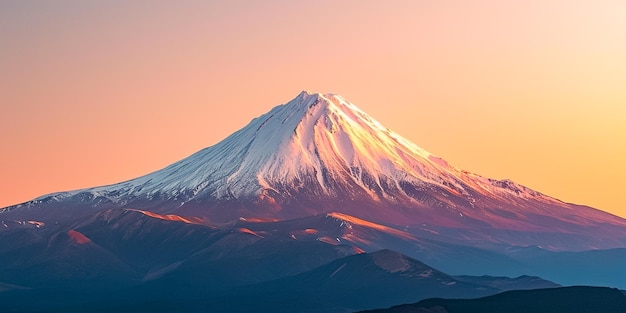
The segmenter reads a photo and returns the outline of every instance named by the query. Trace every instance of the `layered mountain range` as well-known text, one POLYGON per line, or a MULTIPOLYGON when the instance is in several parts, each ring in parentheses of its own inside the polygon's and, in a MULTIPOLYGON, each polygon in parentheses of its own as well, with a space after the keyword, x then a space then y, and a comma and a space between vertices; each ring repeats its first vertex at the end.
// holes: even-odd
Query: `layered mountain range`
MULTIPOLYGON (((66 309, 103 301, 100 292, 88 293, 83 304, 74 302, 73 297, 49 297, 46 289, 72 296, 77 292, 106 290, 123 304, 137 304, 124 295, 136 294, 143 306, 153 297, 174 303, 183 300, 211 311, 226 307, 241 295, 266 303, 269 311, 282 311, 274 304, 291 302, 295 305, 312 294, 325 295, 329 300, 316 308, 324 312, 341 307, 348 311, 419 301, 428 296, 477 297, 505 290, 558 286, 552 282, 526 275, 538 275, 561 284, 593 284, 626 288, 626 272, 619 261, 626 259, 626 220, 590 207, 566 203, 508 180, 497 180, 460 170, 388 129, 339 95, 302 92, 294 99, 269 111, 222 141, 156 172, 118 184, 50 194, 0 210, 0 292, 15 300, 38 295, 52 302, 51 307, 66 309), (376 286, 403 286, 411 291, 393 293, 376 301, 376 286), (368 305, 360 305, 363 294, 368 294, 368 305), (295 293, 297 282, 308 282, 295 293), (171 292, 170 286, 187 286, 171 292), (521 276, 516 279, 496 276, 521 276)), ((246 311, 255 305, 241 302, 240 309, 246 311)), ((285 312, 306 311, 290 306, 285 312)), ((29 309, 46 309, 46 305, 29 309)))

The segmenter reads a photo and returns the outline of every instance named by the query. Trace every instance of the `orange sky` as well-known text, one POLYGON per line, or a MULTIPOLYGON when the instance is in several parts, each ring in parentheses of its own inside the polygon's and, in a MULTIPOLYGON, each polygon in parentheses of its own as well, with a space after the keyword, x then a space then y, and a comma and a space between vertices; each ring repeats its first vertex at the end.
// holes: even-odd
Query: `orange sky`
POLYGON ((585 204, 626 217, 626 90, 626 2, 622 0, 575 1, 299 1, 170 1, 169 5, 152 1, 12 1, 0 1, 0 207, 21 202, 46 193, 113 183, 151 172, 215 143, 267 110, 296 96, 302 90, 339 93, 385 125, 460 168, 495 178, 508 178, 565 201, 585 204))

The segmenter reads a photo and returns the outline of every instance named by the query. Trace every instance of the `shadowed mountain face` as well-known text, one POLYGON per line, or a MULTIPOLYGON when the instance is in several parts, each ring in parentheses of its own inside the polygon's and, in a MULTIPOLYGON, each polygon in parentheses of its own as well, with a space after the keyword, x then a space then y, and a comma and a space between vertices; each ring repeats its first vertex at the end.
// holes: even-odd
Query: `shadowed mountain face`
POLYGON ((488 312, 497 313, 525 313, 529 312, 542 313, 578 313, 601 312, 626 312, 626 295, 617 289, 594 287, 565 287, 560 288, 505 292, 496 295, 478 299, 461 300, 429 299, 415 304, 403 305, 386 309, 363 311, 369 313, 484 313, 488 312))
POLYGON ((284 233, 260 235, 242 227, 226 226, 219 228, 176 220, 163 219, 134 210, 107 210, 83 219, 72 225, 47 229, 46 233, 38 229, 25 229, 4 233, 10 235, 0 237, 0 278, 15 284, 36 288, 42 287, 72 289, 82 284, 93 287, 113 289, 145 283, 175 272, 176 279, 188 283, 192 280, 204 283, 204 288, 221 288, 273 279, 311 269, 341 257, 356 253, 355 248, 347 245, 330 245, 318 240, 296 241, 284 233))
POLYGON ((195 222, 190 218, 171 215, 166 216, 135 210, 106 210, 80 220, 70 225, 40 229, 19 229, 4 233, 0 238, 0 278, 18 285, 60 287, 67 279, 55 265, 74 268, 69 274, 84 273, 84 276, 74 276, 69 280, 97 283, 96 278, 118 276, 123 280, 118 283, 129 285, 152 280, 164 276, 169 279, 183 281, 191 280, 212 282, 223 281, 220 286, 225 286, 257 282, 299 273, 341 257, 355 253, 372 252, 387 248, 396 249, 449 269, 465 268, 465 273, 506 273, 522 274, 523 265, 509 257, 480 249, 417 238, 403 231, 346 215, 337 213, 279 222, 242 220, 228 224, 213 226, 195 222))
POLYGON ((303 92, 289 103, 278 106, 220 142, 156 172, 118 184, 50 194, 22 204, 0 209, 0 298, 8 308, 83 312, 95 306, 117 311, 152 308, 182 312, 215 311, 343 312, 415 301, 428 297, 477 297, 505 290, 556 286, 534 275, 567 284, 597 284, 626 288, 626 270, 619 261, 626 250, 626 220, 592 208, 565 203, 508 180, 489 179, 456 168, 396 134, 338 95, 303 92))
MULTIPOLYGON (((514 285, 518 288, 533 288, 540 285, 558 287, 556 284, 537 278, 524 277, 515 279, 483 276, 479 277, 466 276, 459 278, 448 275, 410 257, 388 250, 382 250, 368 254, 363 253, 338 258, 333 261, 299 273, 282 277, 254 283, 250 281, 253 272, 271 268, 280 271, 277 262, 278 258, 263 254, 245 256, 255 259, 244 264, 241 257, 226 259, 230 265, 226 266, 213 256, 193 256, 182 265, 160 276, 153 276, 130 287, 105 290, 66 289, 11 289, 0 294, 0 309, 22 312, 26 310, 42 310, 54 312, 131 312, 149 308, 151 312, 332 312, 352 312, 356 310, 381 307, 433 297, 469 298, 494 294, 508 289, 499 286, 514 285), (241 276, 233 275, 234 268, 245 271, 241 276), (201 271, 200 266, 207 266, 201 271)), ((293 245, 287 248, 303 256, 306 252, 293 245)), ((289 253, 280 253, 283 258, 294 259, 289 253)), ((304 244, 302 248, 315 250, 315 246, 304 244)))
POLYGON ((352 311, 365 308, 383 307, 395 303, 405 303, 412 300, 444 295, 457 298, 465 298, 497 293, 500 289, 477 284, 462 282, 419 261, 389 250, 381 250, 370 254, 359 254, 342 258, 307 272, 260 284, 239 288, 221 302, 209 302, 218 310, 223 305, 230 303, 229 310, 241 312, 326 312, 340 308, 345 311, 352 311), (236 303, 238 297, 245 297, 251 301, 236 303), (267 303, 259 309, 255 303, 267 303))

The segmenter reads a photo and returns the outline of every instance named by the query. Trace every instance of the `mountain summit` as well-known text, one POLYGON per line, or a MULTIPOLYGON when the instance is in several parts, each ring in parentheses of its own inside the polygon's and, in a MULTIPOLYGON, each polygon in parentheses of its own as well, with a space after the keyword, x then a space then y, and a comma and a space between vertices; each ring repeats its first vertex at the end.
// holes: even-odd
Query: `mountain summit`
POLYGON ((246 126, 220 142, 156 172, 118 184, 47 195, 23 204, 3 209, 0 217, 29 220, 36 219, 45 223, 62 221, 69 218, 111 208, 133 208, 163 214, 176 214, 200 217, 211 223, 222 223, 243 218, 272 219, 288 219, 332 212, 341 212, 381 224, 401 226, 423 236, 437 235, 453 241, 472 240, 479 244, 497 244, 501 242, 518 245, 542 244, 551 247, 565 246, 574 249, 626 246, 626 220, 592 208, 565 203, 510 181, 490 179, 458 169, 383 126, 373 118, 339 95, 302 92, 294 99, 253 120, 246 126))

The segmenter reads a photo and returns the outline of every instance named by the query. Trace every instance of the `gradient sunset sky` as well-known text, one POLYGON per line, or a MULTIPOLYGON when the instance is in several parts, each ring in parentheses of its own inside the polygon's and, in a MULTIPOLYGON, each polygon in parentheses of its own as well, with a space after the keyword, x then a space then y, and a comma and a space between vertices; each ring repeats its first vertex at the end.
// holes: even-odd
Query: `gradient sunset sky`
POLYGON ((564 201, 588 205, 626 217, 626 60, 626 1, 533 0, 519 1, 133 1, 52 1, 0 0, 0 207, 22 202, 47 193, 114 183, 152 172, 215 143, 272 108, 295 97, 302 90, 339 93, 391 129, 460 168, 492 178, 508 178, 564 201))

